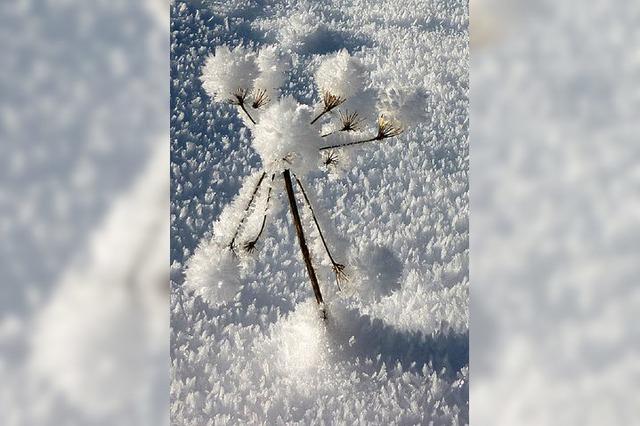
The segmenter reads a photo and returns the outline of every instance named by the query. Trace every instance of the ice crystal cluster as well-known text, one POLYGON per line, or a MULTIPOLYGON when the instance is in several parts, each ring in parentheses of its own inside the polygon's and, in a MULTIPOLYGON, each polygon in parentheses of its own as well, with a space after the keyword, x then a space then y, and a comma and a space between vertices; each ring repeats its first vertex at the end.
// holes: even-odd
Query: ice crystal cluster
POLYGON ((400 0, 372 2, 271 2, 263 9, 248 1, 211 2, 211 9, 178 0, 172 6, 172 192, 171 419, 174 424, 464 424, 468 422, 468 159, 466 2, 400 0), (289 213, 280 170, 287 166, 302 182, 335 257, 349 268, 349 280, 338 293, 330 265, 301 194, 297 193, 300 212, 329 315, 327 321, 320 320, 289 213), (244 87, 237 86, 238 78, 227 82, 222 93, 203 88, 209 57, 226 50, 256 64, 244 87), (233 239, 238 222, 261 178, 255 201, 233 244, 238 254, 234 275, 224 290, 218 285, 229 270, 214 266, 233 239), (216 283, 213 291, 197 293, 199 280, 216 283), (376 141, 381 114, 385 133, 398 135, 376 141), (263 89, 270 89, 268 102, 253 108, 263 89), (277 83, 258 86, 268 68, 277 83), (270 214, 256 246, 250 244, 260 232, 266 206, 270 214), (268 48, 271 66, 261 68, 259 58, 268 48), (367 139, 374 141, 332 149, 323 148, 367 139), (328 104, 340 103, 310 125, 328 104), (252 123, 240 106, 235 93, 256 123, 252 123))

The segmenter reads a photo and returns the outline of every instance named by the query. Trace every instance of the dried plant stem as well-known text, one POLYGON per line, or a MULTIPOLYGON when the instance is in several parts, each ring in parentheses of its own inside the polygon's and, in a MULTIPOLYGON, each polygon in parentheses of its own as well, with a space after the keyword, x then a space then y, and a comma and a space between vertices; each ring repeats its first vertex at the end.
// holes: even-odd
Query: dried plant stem
POLYGON ((320 151, 332 149, 354 145, 356 145, 370 142, 378 140, 381 140, 381 138, 375 137, 359 141, 357 141, 329 146, 320 148, 320 151))
MULTIPOLYGON (((322 306, 324 304, 318 280, 315 271, 313 267, 309 250, 307 246, 301 221, 294 193, 290 172, 287 168, 283 173, 285 185, 291 212, 297 235, 300 247, 311 282, 317 303, 322 306)), ((323 309, 323 317, 327 317, 323 309)))
POLYGON ((271 196, 273 182, 276 174, 272 174, 271 178, 271 182, 268 188, 266 200, 262 223, 259 232, 256 237, 252 240, 247 242, 244 246, 245 250, 250 252, 254 250, 257 243, 260 237, 264 230, 268 213, 269 204, 271 196))
POLYGON ((330 111, 325 108, 322 112, 315 117, 310 123, 312 125, 323 116, 330 111))
POLYGON ((239 88, 233 93, 232 93, 230 99, 229 97, 229 102, 240 107, 240 108, 247 116, 254 125, 256 122, 253 118, 248 111, 245 106, 246 101, 249 94, 248 90, 244 88, 239 88))
POLYGON ((389 120, 382 116, 378 120, 378 125, 377 134, 370 138, 362 140, 329 146, 320 148, 320 151, 355 145, 392 138, 401 134, 405 129, 398 123, 392 120, 389 120))
POLYGON ((311 203, 303 186, 299 178, 298 179, 296 175, 296 181, 302 193, 306 203, 312 215, 313 220, 317 229, 324 247, 330 260, 332 264, 332 268, 336 276, 336 283, 339 291, 341 291, 340 282, 346 280, 346 275, 344 272, 345 266, 335 261, 329 249, 323 234, 311 203))
POLYGON ((248 215, 250 209, 255 199, 257 193, 266 175, 266 172, 263 172, 260 177, 254 189, 250 199, 245 209, 242 217, 236 229, 232 239, 229 245, 230 249, 235 253, 235 241, 239 233, 242 226, 248 215))
POLYGON ((256 124, 256 122, 250 114, 246 108, 244 103, 245 102, 239 104, 239 105, 242 111, 244 111, 244 112, 252 123, 255 124, 256 124))

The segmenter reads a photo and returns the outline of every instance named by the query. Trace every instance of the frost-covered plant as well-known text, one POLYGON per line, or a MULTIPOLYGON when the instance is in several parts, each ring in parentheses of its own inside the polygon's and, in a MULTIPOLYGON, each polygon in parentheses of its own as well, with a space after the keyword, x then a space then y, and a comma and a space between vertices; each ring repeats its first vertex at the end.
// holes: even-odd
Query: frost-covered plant
POLYGON ((201 77, 204 89, 215 102, 229 102, 236 105, 252 131, 252 145, 261 158, 263 169, 247 181, 234 201, 225 209, 214 229, 213 241, 201 243, 187 266, 186 284, 212 304, 228 301, 240 288, 240 277, 246 265, 247 254, 256 250, 258 242, 264 231, 268 214, 275 207, 272 192, 275 182, 283 182, 301 250, 316 299, 324 314, 324 302, 307 243, 294 190, 294 181, 310 214, 306 215, 313 223, 332 267, 338 288, 347 277, 346 267, 333 256, 302 181, 307 174, 321 164, 330 169, 349 157, 343 148, 396 137, 408 127, 425 118, 427 95, 422 91, 390 88, 380 93, 372 88, 364 64, 344 50, 323 58, 314 75, 319 97, 316 108, 300 103, 291 96, 278 97, 278 91, 284 80, 284 64, 275 48, 267 47, 256 53, 246 48, 221 46, 206 60, 201 77), (368 133, 366 127, 374 123, 375 127, 368 133))

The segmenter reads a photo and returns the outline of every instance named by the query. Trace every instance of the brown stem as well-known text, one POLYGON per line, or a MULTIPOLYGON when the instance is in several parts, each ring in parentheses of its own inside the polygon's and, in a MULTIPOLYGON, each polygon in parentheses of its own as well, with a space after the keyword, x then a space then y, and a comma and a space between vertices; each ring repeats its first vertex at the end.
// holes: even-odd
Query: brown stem
POLYGON ((318 120, 325 114, 330 111, 325 108, 322 112, 315 117, 310 123, 312 125, 318 120))
POLYGON ((331 149, 333 149, 343 147, 365 143, 383 139, 385 139, 378 136, 375 136, 375 137, 364 140, 346 143, 342 144, 338 144, 330 146, 320 148, 320 151, 331 149))
POLYGON ((238 104, 242 110, 247 116, 253 124, 256 124, 256 122, 252 117, 246 108, 244 104, 244 102, 242 102, 238 104))
POLYGON ((286 169, 283 173, 284 180, 291 212, 297 235, 300 247, 311 282, 317 303, 321 305, 324 304, 317 277, 313 267, 309 250, 307 246, 301 221, 293 189, 290 170, 286 169))
POLYGON ((296 175, 296 181, 302 193, 306 203, 312 215, 313 220, 317 229, 324 247, 330 260, 332 264, 333 269, 336 276, 336 284, 341 292, 340 284, 340 280, 347 278, 344 272, 345 266, 335 261, 329 249, 325 239, 322 232, 318 221, 311 203, 301 182, 296 175))
POLYGON ((243 224, 246 219, 251 206, 266 174, 266 172, 263 172, 258 181, 254 189, 251 197, 246 207, 243 215, 237 227, 233 237, 229 245, 230 249, 235 252, 234 244, 236 239, 243 224))

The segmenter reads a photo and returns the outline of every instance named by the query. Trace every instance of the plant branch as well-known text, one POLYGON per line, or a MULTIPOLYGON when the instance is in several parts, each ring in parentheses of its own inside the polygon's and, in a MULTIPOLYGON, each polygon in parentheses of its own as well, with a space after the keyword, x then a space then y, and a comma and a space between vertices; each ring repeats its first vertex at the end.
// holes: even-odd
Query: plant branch
POLYGON ((242 111, 244 111, 244 112, 252 123, 255 124, 256 124, 256 122, 250 114, 246 108, 244 102, 240 104, 239 105, 242 111))
POLYGON ((323 99, 322 99, 324 106, 323 111, 314 118, 310 123, 312 125, 324 115, 343 103, 344 103, 346 99, 340 96, 332 95, 330 92, 326 91, 323 94, 323 99))
POLYGON ((264 230, 268 213, 269 204, 271 196, 273 182, 276 174, 272 174, 271 178, 271 182, 268 188, 267 197, 266 199, 264 213, 262 223, 259 232, 256 237, 252 240, 244 244, 244 249, 251 253, 255 248, 256 244, 264 230))
POLYGON ((332 264, 332 268, 336 276, 336 282, 339 291, 341 291, 340 282, 345 281, 347 277, 344 271, 345 265, 339 263, 335 261, 329 249, 323 234, 311 203, 303 186, 299 178, 296 176, 296 181, 302 193, 306 203, 312 215, 313 220, 317 229, 326 252, 332 264))
POLYGON ((363 140, 334 145, 320 148, 320 151, 361 144, 391 138, 399 135, 405 130, 398 122, 389 120, 382 116, 378 120, 378 126, 377 133, 375 136, 363 140))
POLYGON ((229 99, 229 102, 240 107, 242 111, 246 114, 250 121, 254 124, 256 124, 256 122, 250 114, 246 108, 245 105, 248 95, 248 90, 243 88, 238 88, 231 96, 229 99))
POLYGON ((378 140, 382 140, 376 136, 376 137, 371 138, 363 140, 334 145, 320 148, 319 150, 321 151, 326 150, 355 145, 366 143, 378 140))
POLYGON ((264 179, 266 172, 263 172, 258 181, 254 189, 250 199, 245 209, 242 217, 236 229, 232 239, 229 246, 235 254, 235 248, 234 244, 237 237, 242 226, 248 215, 248 213, 255 199, 255 197, 264 179))
MULTIPOLYGON (((287 168, 283 173, 288 200, 300 247, 305 263, 306 267, 313 289, 317 303, 322 306, 324 304, 317 277, 314 270, 309 250, 307 246, 301 221, 293 189, 290 172, 287 168)), ((326 319, 326 314, 322 308, 324 318, 326 319)))
POLYGON ((312 125, 324 115, 330 111, 325 108, 322 112, 315 117, 310 123, 312 125))

